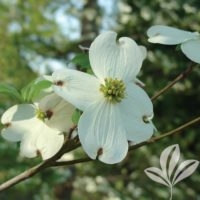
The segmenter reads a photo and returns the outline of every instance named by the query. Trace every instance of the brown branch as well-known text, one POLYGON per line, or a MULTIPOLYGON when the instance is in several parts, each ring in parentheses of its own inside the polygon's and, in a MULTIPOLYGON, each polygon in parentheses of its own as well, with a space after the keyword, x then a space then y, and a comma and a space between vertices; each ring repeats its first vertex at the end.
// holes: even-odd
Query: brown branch
POLYGON ((69 161, 58 161, 54 163, 51 167, 66 166, 77 164, 91 161, 95 161, 94 160, 88 157, 84 157, 86 158, 82 158, 69 161))
MULTIPOLYGON (((83 158, 70 161, 65 161, 61 162, 55 161, 60 157, 61 151, 63 154, 63 150, 61 149, 55 156, 48 160, 44 161, 44 162, 29 169, 20 174, 13 178, 7 181, 0 185, 0 191, 6 190, 7 189, 31 177, 41 171, 49 167, 64 166, 72 165, 85 162, 92 161, 92 159, 88 157, 83 158)), ((194 123, 200 122, 200 117, 198 117, 194 119, 170 131, 162 134, 160 136, 154 137, 149 140, 135 145, 130 147, 129 150, 130 151, 155 142, 167 137, 180 132, 186 128, 190 126, 196 124, 194 123)))
POLYGON ((43 163, 40 164, 29 169, 9 180, 0 185, 0 191, 2 191, 11 187, 11 186, 15 185, 20 182, 22 182, 22 181, 27 179, 38 173, 38 172, 42 170, 43 163))
POLYGON ((187 69, 180 74, 173 80, 170 82, 163 88, 159 91, 152 97, 151 98, 152 102, 153 101, 155 100, 165 92, 167 91, 175 85, 178 81, 183 80, 191 73, 195 66, 196 66, 198 65, 193 65, 191 64, 187 69))

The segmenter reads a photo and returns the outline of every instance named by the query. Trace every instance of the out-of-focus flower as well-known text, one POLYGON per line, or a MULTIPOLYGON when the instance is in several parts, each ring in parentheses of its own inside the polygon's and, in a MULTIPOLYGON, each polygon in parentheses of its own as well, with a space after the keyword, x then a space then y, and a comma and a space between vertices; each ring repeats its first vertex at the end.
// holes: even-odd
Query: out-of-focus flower
POLYGON ((20 150, 22 155, 30 158, 35 157, 40 153, 44 160, 49 158, 56 154, 59 150, 63 144, 64 140, 63 132, 68 132, 72 124, 71 117, 74 110, 73 106, 65 101, 56 94, 50 94, 41 99, 38 103, 32 104, 22 104, 16 105, 8 109, 2 116, 1 121, 5 126, 2 130, 2 136, 6 139, 10 141, 16 142, 21 141, 20 150))
POLYGON ((168 45, 173 45, 180 44, 182 52, 191 60, 197 63, 200 63, 200 34, 197 32, 192 32, 186 31, 171 27, 167 26, 160 25, 157 25, 150 27, 147 32, 148 37, 149 37, 148 41, 152 43, 158 43, 168 45))

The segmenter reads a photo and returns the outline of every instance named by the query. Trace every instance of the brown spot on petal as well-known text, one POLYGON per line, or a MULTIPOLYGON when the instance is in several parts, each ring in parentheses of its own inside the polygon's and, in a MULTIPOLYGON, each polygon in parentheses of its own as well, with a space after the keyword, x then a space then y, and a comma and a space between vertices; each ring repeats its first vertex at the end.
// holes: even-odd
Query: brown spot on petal
POLYGON ((53 115, 53 111, 49 110, 47 110, 45 114, 46 114, 46 117, 49 121, 53 115))
POLYGON ((144 123, 148 124, 149 122, 150 121, 148 116, 143 116, 142 118, 144 123))
POLYGON ((101 155, 103 154, 103 148, 99 148, 97 152, 97 158, 101 155))
POLYGON ((64 82, 63 84, 63 81, 59 80, 60 81, 55 82, 55 85, 59 86, 63 86, 64 82))
POLYGON ((143 88, 145 88, 145 85, 142 83, 138 81, 135 81, 135 84, 140 87, 143 88))
POLYGON ((6 127, 7 128, 11 126, 11 123, 7 123, 3 125, 6 127))
POLYGON ((42 156, 40 151, 39 148, 36 152, 37 156, 42 156))

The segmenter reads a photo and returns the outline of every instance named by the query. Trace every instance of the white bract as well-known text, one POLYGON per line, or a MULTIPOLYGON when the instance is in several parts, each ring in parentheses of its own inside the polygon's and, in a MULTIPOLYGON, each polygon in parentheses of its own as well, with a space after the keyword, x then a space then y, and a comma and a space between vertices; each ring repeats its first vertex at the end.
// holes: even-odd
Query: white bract
POLYGON ((93 159, 97 158, 103 162, 110 164, 120 162, 126 156, 128 149, 128 141, 132 141, 138 143, 148 139, 153 135, 154 127, 150 120, 153 115, 153 108, 152 103, 143 89, 134 83, 143 61, 146 56, 146 50, 143 46, 138 46, 131 38, 123 37, 116 41, 117 33, 109 31, 98 36, 90 46, 89 53, 90 64, 95 75, 90 75, 79 71, 67 69, 57 71, 53 73, 54 91, 59 95, 79 109, 83 111, 78 124, 78 133, 81 144, 88 155, 93 159))
POLYGON ((200 34, 197 32, 192 32, 186 31, 171 27, 167 26, 159 25, 155 25, 148 29, 147 34, 149 38, 148 41, 152 43, 158 43, 168 45, 172 45, 181 44, 181 49, 182 51, 188 58, 197 63, 200 63, 200 34))
POLYGON ((30 158, 35 157, 40 153, 44 160, 49 158, 56 154, 62 146, 64 141, 64 137, 63 133, 68 131, 72 125, 71 116, 74 111, 73 106, 65 101, 56 94, 50 94, 41 99, 38 103, 32 104, 22 104, 16 105, 8 109, 2 116, 1 121, 5 126, 1 133, 4 138, 10 141, 16 142, 21 141, 20 150, 22 155, 30 158))

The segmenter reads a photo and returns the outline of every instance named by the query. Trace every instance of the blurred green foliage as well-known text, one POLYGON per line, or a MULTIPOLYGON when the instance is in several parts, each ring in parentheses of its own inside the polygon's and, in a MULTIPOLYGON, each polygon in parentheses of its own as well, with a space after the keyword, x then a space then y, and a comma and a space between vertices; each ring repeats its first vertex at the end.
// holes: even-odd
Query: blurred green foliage
MULTIPOLYGON (((148 57, 145 61, 138 78, 146 84, 145 88, 150 96, 154 94, 188 67, 192 63, 174 46, 165 46, 147 43, 146 31, 149 27, 156 24, 168 25, 182 29, 194 31, 200 31, 200 7, 199 0, 156 0, 152 1, 144 0, 116 0, 102 1, 84 0, 80 1, 70 0, 42 0, 38 1, 30 0, 25 1, 21 0, 0 0, 0 34, 1 38, 0 45, 0 83, 8 83, 19 89, 25 86, 39 74, 43 72, 50 73, 55 65, 45 64, 50 59, 60 62, 65 67, 75 55, 83 52, 78 46, 80 44, 88 46, 99 32, 110 29, 118 32, 120 36, 127 36, 135 39, 137 43, 146 46, 148 51, 148 57), (59 24, 57 18, 60 12, 63 19, 59 24), (74 23, 78 25, 74 28, 69 28, 74 23), (67 33, 62 30, 68 29, 67 33), (64 19, 63 15, 69 17, 64 19)), ((0 193, 0 199, 5 200, 9 199, 32 200, 62 200, 66 199, 79 200, 86 200, 90 199, 101 200, 117 199, 124 200, 144 200, 169 199, 169 191, 163 186, 151 181, 144 173, 144 169, 151 166, 159 167, 159 157, 163 149, 172 144, 178 143, 184 158, 200 160, 200 149, 199 124, 185 130, 181 133, 165 139, 161 141, 141 148, 131 152, 123 162, 116 165, 106 165, 97 161, 80 164, 74 166, 49 169, 20 184, 0 193)), ((169 91, 154 102, 154 109, 155 113, 154 122, 158 130, 157 135, 174 128, 199 115, 200 91, 199 81, 200 75, 199 67, 196 67, 187 79, 179 82, 169 91)), ((0 142, 0 156, 1 160, 0 171, 0 179, 1 183, 27 169, 40 161, 40 159, 25 159, 18 155, 19 147, 15 144, 4 141, 1 137, 0 142)), ((174 200, 196 200, 200 198, 200 178, 199 169, 192 176, 178 184, 174 189, 174 200)), ((8 107, 17 103, 16 99, 0 94, 0 115, 8 107)), ((84 155, 82 150, 78 149, 74 156, 78 158, 84 155)), ((87 61, 84 67, 76 66, 83 71, 87 70, 87 61)), ((80 57, 73 60, 74 64, 79 64, 80 57)))

